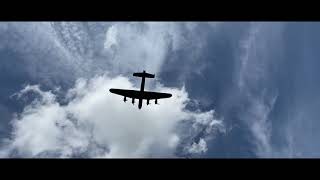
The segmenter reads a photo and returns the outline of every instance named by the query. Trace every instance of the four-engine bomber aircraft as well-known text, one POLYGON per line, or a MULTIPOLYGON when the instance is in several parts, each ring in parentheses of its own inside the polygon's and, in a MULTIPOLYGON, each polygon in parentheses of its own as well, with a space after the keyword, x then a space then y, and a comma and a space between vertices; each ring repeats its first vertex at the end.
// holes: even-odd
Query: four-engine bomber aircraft
POLYGON ((138 106, 141 110, 143 98, 147 100, 147 105, 149 105, 149 100, 151 100, 155 99, 155 104, 157 104, 157 100, 163 98, 170 98, 172 95, 168 93, 162 93, 156 92, 144 91, 145 82, 145 78, 154 78, 155 76, 154 74, 150 74, 145 72, 145 70, 141 73, 133 73, 133 77, 134 76, 143 78, 142 79, 140 91, 135 90, 117 89, 112 89, 108 90, 112 93, 124 96, 124 102, 127 102, 126 97, 132 98, 132 104, 134 104, 135 100, 135 99, 139 99, 139 104, 138 106))

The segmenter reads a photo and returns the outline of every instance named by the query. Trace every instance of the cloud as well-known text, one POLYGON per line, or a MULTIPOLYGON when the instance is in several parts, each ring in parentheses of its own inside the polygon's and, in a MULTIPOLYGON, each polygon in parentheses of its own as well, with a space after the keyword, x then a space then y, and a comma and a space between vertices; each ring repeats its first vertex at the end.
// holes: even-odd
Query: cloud
POLYGON ((189 149, 188 149, 190 153, 194 153, 198 154, 200 153, 204 153, 208 150, 207 145, 205 140, 201 138, 199 142, 200 143, 195 143, 195 141, 189 149))
MULTIPOLYGON (((187 61, 198 61, 201 54, 201 49, 205 46, 206 38, 199 30, 202 24, 210 24, 211 30, 217 29, 219 23, 202 23, 188 22, 184 23, 164 22, 108 22, 104 23, 86 22, 10 22, 8 23, 0 23, 0 50, 11 51, 14 55, 19 57, 20 62, 11 62, 14 63, 23 63, 25 72, 26 70, 29 76, 43 83, 51 84, 56 81, 73 81, 80 77, 90 78, 96 75, 105 73, 106 71, 115 75, 123 74, 144 69, 151 72, 157 73, 163 69, 164 62, 172 60, 186 64, 191 64, 187 61), (188 56, 175 59, 167 59, 169 53, 172 55, 181 50, 188 51, 188 56)), ((201 68, 192 68, 196 71, 201 68)), ((203 34, 209 34, 209 30, 203 34)), ((186 71, 190 71, 189 67, 186 71)))
MULTIPOLYGON (((13 130, 10 138, 3 141, 0 156, 41 157, 133 157, 175 156, 178 146, 183 146, 186 151, 196 143, 203 147, 207 140, 214 137, 215 130, 223 128, 222 121, 215 119, 213 109, 202 113, 199 109, 188 110, 187 105, 190 101, 188 94, 184 88, 167 88, 155 81, 150 81, 146 87, 157 91, 170 92, 176 96, 169 99, 159 101, 160 105, 146 106, 140 110, 132 106, 131 102, 124 103, 122 98, 109 93, 108 89, 112 87, 123 88, 136 88, 140 86, 119 74, 126 75, 144 69, 155 74, 168 67, 162 67, 167 58, 168 54, 183 49, 193 55, 187 58, 198 61, 198 56, 205 43, 202 43, 205 36, 198 35, 199 27, 197 23, 178 23, 154 22, 87 23, 69 22, 41 23, 31 22, 29 23, 2 23, 0 27, 0 37, 3 41, 1 48, 11 49, 26 63, 24 67, 39 85, 27 86, 16 95, 21 98, 28 98, 35 97, 29 105, 25 106, 23 112, 19 112, 12 121, 13 130), (67 79, 72 81, 78 79, 75 84, 67 84, 67 90, 62 92, 55 90, 50 91, 39 88, 45 86, 45 89, 56 89, 57 84, 50 84, 54 80, 63 81, 67 79), (179 125, 184 123, 189 125, 182 129, 179 125), (202 140, 195 138, 200 132, 202 140)), ((176 58, 177 64, 184 64, 185 59, 176 58)), ((204 150, 192 151, 192 153, 198 153, 204 150)))
POLYGON ((280 49, 281 45, 279 41, 282 30, 282 26, 276 23, 270 24, 252 23, 247 36, 240 43, 240 45, 242 52, 240 56, 240 62, 238 78, 238 87, 243 98, 242 100, 246 105, 245 109, 240 113, 240 117, 249 127, 255 139, 253 141, 256 146, 255 151, 256 155, 264 157, 269 157, 273 156, 273 146, 271 141, 272 129, 269 115, 273 108, 278 96, 277 90, 271 85, 272 77, 271 75, 274 64, 277 59, 277 55, 274 55, 277 49, 280 49))
MULTIPOLYGON (((187 93, 184 89, 171 88, 167 88, 158 83, 155 90, 159 91, 172 93, 174 97, 167 99, 159 100, 160 105, 156 105, 152 103, 148 106, 144 102, 144 107, 140 110, 132 105, 130 101, 124 103, 122 97, 109 93, 108 89, 112 87, 125 88, 137 88, 127 78, 120 76, 112 78, 105 75, 95 77, 89 80, 83 79, 79 79, 73 88, 71 88, 65 98, 68 103, 64 105, 58 102, 57 97, 54 92, 48 91, 42 91, 38 85, 27 86, 17 94, 20 97, 27 97, 31 93, 37 95, 30 105, 25 107, 22 113, 18 114, 12 122, 13 130, 11 138, 6 141, 0 155, 5 156, 32 157, 137 157, 169 157, 174 156, 175 149, 181 141, 180 135, 176 129, 177 124, 186 121, 192 123, 196 129, 198 124, 212 126, 213 124, 220 125, 222 122, 214 118, 212 113, 204 112, 191 112, 186 109, 186 105, 190 100, 187 93)), ((196 153, 206 151, 206 143, 201 139, 198 145, 192 144, 191 151, 196 153)))
POLYGON ((2 22, 0 25, 0 38, 1 42, 0 49, 0 55, 12 64, 24 70, 19 70, 27 73, 24 75, 27 76, 31 79, 39 81, 49 84, 56 80, 65 81, 72 79, 76 72, 77 60, 70 52, 65 49, 59 40, 50 22, 2 22))
POLYGON ((104 44, 104 52, 112 56, 112 62, 116 70, 123 72, 131 72, 138 69, 146 69, 153 72, 157 73, 162 67, 167 52, 170 44, 172 43, 172 49, 175 50, 179 48, 182 37, 180 33, 178 24, 170 23, 121 23, 113 24, 108 30, 106 34, 106 40, 104 44))
POLYGON ((157 73, 160 69, 169 48, 175 50, 181 47, 181 43, 183 39, 180 29, 179 23, 153 22, 115 22, 101 23, 67 22, 59 22, 53 23, 52 28, 57 40, 64 48, 67 51, 74 57, 73 63, 74 62, 78 65, 77 72, 82 76, 90 76, 107 71, 116 74, 125 73, 145 69, 157 73), (173 47, 169 47, 169 43, 173 47))
MULTIPOLYGON (((199 61, 202 54, 202 50, 206 43, 208 34, 217 32, 222 23, 206 23, 186 22, 182 23, 172 22, 121 22, 95 23, 86 23, 62 22, 60 23, 54 23, 53 28, 58 40, 71 54, 75 56, 83 72, 82 76, 91 75, 107 71, 116 74, 122 74, 145 69, 157 73, 165 69, 173 69, 177 70, 176 67, 162 67, 165 62, 170 61, 176 61, 181 64, 180 68, 184 67, 186 63, 192 66, 193 62, 199 61), (187 52, 188 56, 178 56, 176 55, 187 52)), ((187 72, 192 70, 200 73, 201 67, 197 68, 190 68, 184 70, 187 72)))

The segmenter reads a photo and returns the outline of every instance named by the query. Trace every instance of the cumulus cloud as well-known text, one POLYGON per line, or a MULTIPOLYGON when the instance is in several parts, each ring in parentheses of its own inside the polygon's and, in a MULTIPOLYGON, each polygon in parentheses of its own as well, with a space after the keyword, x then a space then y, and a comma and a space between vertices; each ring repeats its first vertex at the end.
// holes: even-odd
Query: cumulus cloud
POLYGON ((11 123, 13 128, 10 138, 3 141, 0 156, 39 157, 141 157, 175 156, 178 146, 183 146, 185 150, 192 154, 206 152, 206 141, 213 137, 217 128, 222 129, 222 121, 215 119, 213 110, 203 112, 197 109, 188 111, 187 105, 190 101, 188 94, 184 88, 167 88, 155 81, 148 83, 146 87, 153 90, 172 93, 174 97, 159 101, 160 105, 152 105, 146 106, 140 110, 136 107, 132 107, 131 102, 124 103, 122 97, 111 94, 107 90, 112 87, 121 88, 138 88, 139 86, 127 78, 128 74, 145 69, 149 72, 158 74, 163 68, 162 66, 167 59, 168 54, 184 48, 191 54, 190 59, 197 61, 197 57, 203 46, 202 39, 196 41, 198 24, 194 23, 138 22, 85 23, 71 22, 39 23, 32 22, 28 23, 3 23, 0 27, 0 38, 5 41, 0 48, 12 49, 25 63, 30 75, 36 79, 39 85, 27 86, 17 94, 17 98, 28 98, 35 97, 30 104, 26 106, 22 112, 17 113, 11 123), (50 84, 49 89, 56 89, 51 91, 42 90, 42 85, 48 87, 48 82, 54 79, 62 80, 69 79, 73 80, 78 79, 74 85, 69 84, 65 95, 56 88, 56 84, 50 84), (180 124, 188 124, 182 130, 180 124), (200 133, 202 139, 194 138, 200 133), (122 73, 125 77, 119 76, 122 73))
MULTIPOLYGON (((175 149, 181 141, 180 135, 175 129, 177 124, 183 121, 189 121, 197 128, 196 123, 204 124, 209 126, 215 124, 221 124, 221 121, 215 119, 212 113, 204 112, 191 112, 186 109, 186 105, 190 100, 187 93, 184 89, 170 88, 165 88, 161 84, 157 83, 155 90, 172 93, 174 97, 158 101, 161 105, 150 104, 148 107, 144 102, 144 107, 140 110, 132 105, 131 102, 124 103, 122 97, 109 93, 108 89, 112 87, 127 88, 137 88, 127 78, 119 76, 115 78, 110 78, 106 75, 93 78, 89 80, 83 79, 79 79, 73 88, 71 88, 65 98, 68 103, 64 105, 58 102, 57 97, 54 92, 48 91, 42 91, 39 86, 27 86, 17 94, 20 97, 27 97, 31 93, 36 94, 37 98, 34 99, 31 104, 25 107, 22 113, 18 114, 12 122, 13 128, 12 137, 6 141, 3 149, 0 154, 4 156, 39 157, 77 157, 81 156, 88 157, 169 157, 174 156, 175 149)), ((201 139, 198 145, 192 144, 191 151, 195 153, 206 151, 206 143, 201 139)))
POLYGON ((188 149, 190 153, 195 153, 199 154, 200 153, 204 153, 208 150, 207 146, 206 141, 201 138, 199 142, 200 143, 193 142, 192 146, 188 149))

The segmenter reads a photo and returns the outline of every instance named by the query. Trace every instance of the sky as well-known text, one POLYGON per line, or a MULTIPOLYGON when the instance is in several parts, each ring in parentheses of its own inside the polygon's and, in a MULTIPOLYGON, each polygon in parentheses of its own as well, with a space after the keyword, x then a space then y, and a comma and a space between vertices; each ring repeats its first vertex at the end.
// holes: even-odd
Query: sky
POLYGON ((0 22, 0 29, 0 131, 0 157, 8 158, 135 158, 293 158, 320 157, 320 110, 320 83, 319 77, 320 58, 320 24, 316 22, 0 22), (131 73, 144 71, 157 75, 154 79, 146 79, 146 90, 172 93, 172 98, 158 100, 159 105, 152 103, 147 106, 145 101, 141 111, 129 101, 125 104, 122 97, 109 93, 110 88, 140 89, 140 78, 133 77, 131 73))

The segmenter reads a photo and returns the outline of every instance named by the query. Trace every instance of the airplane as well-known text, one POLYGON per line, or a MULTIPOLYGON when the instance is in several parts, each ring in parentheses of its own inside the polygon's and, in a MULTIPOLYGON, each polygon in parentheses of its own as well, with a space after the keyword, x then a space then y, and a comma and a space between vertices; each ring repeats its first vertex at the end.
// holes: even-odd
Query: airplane
POLYGON ((159 99, 166 98, 170 98, 172 95, 173 94, 156 92, 146 91, 144 90, 145 84, 145 78, 155 78, 155 74, 150 74, 143 70, 143 72, 141 72, 133 73, 133 76, 142 78, 141 84, 140 91, 136 90, 118 89, 111 88, 109 91, 112 93, 119 95, 124 96, 124 102, 128 101, 127 100, 126 97, 132 98, 132 103, 134 106, 135 100, 135 99, 139 99, 139 101, 138 108, 141 109, 142 107, 142 103, 144 99, 147 100, 147 105, 149 105, 149 101, 154 99, 155 100, 155 104, 158 104, 157 100, 159 99))

